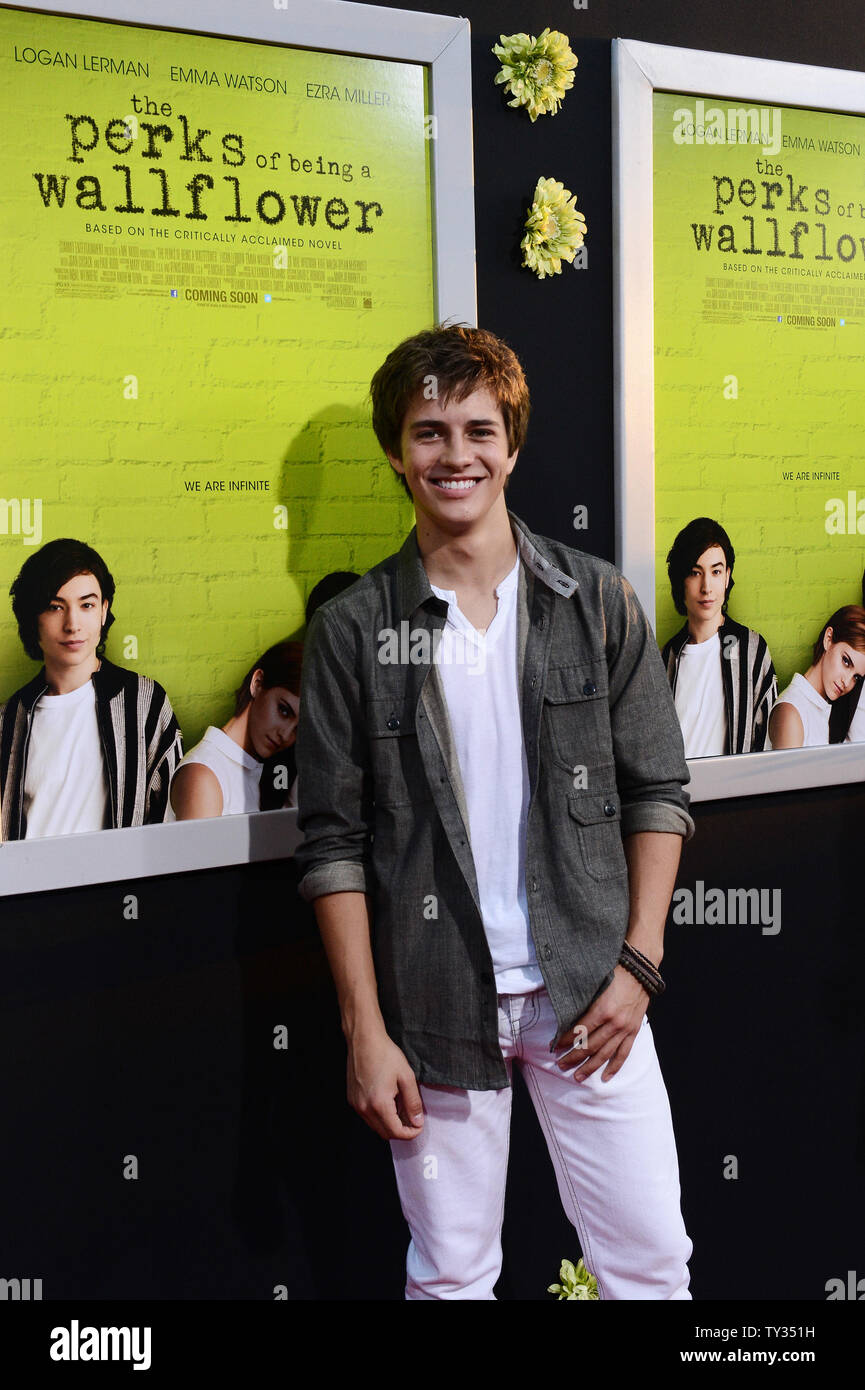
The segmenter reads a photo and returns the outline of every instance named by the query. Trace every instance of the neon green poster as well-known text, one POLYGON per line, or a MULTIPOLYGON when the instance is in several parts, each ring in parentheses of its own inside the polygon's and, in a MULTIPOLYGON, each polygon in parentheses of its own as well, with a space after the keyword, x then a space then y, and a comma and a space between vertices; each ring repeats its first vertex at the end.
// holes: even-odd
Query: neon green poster
POLYGON ((654 94, 654 266, 657 632, 662 643, 682 625, 671 601, 665 557, 678 531, 696 516, 710 516, 725 526, 737 554, 731 616, 766 636, 781 687, 810 664, 810 650, 825 620, 843 604, 860 603, 865 538, 865 118, 664 93, 654 94))
MULTIPOLYGON (((256 656, 302 624, 305 594, 330 569, 365 570, 399 546, 411 522, 410 509, 373 439, 365 403, 371 374, 396 341, 434 320, 426 71, 422 66, 0 9, 0 101, 10 114, 2 214, 4 332, 2 338, 3 494, 0 500, 0 583, 4 595, 28 554, 48 540, 69 535, 100 551, 118 584, 107 656, 164 684, 181 724, 186 748, 231 713, 231 694, 256 656)), ((22 651, 7 598, 0 614, 1 701, 37 669, 22 651)))

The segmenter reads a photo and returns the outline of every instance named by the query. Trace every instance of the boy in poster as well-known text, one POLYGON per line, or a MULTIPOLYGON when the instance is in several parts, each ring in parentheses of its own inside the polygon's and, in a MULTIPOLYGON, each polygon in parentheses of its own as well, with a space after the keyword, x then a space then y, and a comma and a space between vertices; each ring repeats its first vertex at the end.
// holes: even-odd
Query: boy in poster
POLYGON ((693 519, 677 536, 666 559, 675 609, 687 619, 682 629, 665 644, 662 653, 683 734, 686 757, 702 757, 764 750, 770 711, 777 698, 777 680, 768 646, 761 634, 733 621, 727 613, 735 556, 728 534, 718 522, 706 517, 693 519))
POLYGON ((676 1154, 668 1103, 645 1013, 651 995, 659 991, 663 930, 684 834, 691 833, 681 735, 653 636, 628 583, 611 565, 531 533, 505 505, 504 488, 526 434, 530 398, 520 364, 509 347, 483 330, 454 326, 419 333, 393 350, 372 381, 373 425, 389 461, 413 496, 417 524, 400 550, 317 612, 306 642, 298 747, 301 896, 313 902, 339 994, 348 1051, 348 1100, 372 1128, 390 1142, 403 1211, 410 1228, 406 1298, 490 1300, 499 1271, 513 1064, 520 1065, 545 1133, 564 1205, 605 1299, 687 1299, 690 1244, 681 1218, 676 1154), (483 645, 485 661, 452 659, 459 645, 483 645))
POLYGON ((182 755, 181 733, 165 691, 156 682, 114 665, 104 657, 105 641, 113 616, 114 581, 100 555, 86 544, 69 538, 49 542, 26 560, 10 590, 21 642, 30 657, 44 662, 38 674, 0 708, 0 794, 3 840, 52 836, 163 821, 171 776, 182 755))

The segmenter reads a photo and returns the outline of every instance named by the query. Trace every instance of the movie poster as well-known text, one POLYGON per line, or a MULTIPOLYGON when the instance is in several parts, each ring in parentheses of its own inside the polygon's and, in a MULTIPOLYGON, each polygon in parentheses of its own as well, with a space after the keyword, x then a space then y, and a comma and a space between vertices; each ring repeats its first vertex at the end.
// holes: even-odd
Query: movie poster
POLYGON ((865 117, 656 92, 654 100, 655 467, 657 636, 662 645, 684 621, 673 609, 665 558, 678 531, 697 516, 720 520, 733 542, 736 558, 730 616, 765 636, 776 668, 779 690, 809 666, 814 642, 827 618, 843 604, 861 603, 865 539, 865 117))
POLYGON ((434 320, 428 80, 424 66, 1 9, 0 95, 7 117, 2 223, 4 331, 2 337, 3 465, 0 513, 0 702, 39 670, 19 643, 7 591, 25 559, 47 541, 66 536, 86 541, 102 555, 117 584, 108 660, 156 679, 167 690, 189 751, 208 724, 222 724, 233 711, 232 693, 259 653, 302 628, 305 598, 317 580, 333 569, 363 572, 398 547, 412 523, 410 509, 370 430, 367 396, 371 374, 399 339, 434 320))

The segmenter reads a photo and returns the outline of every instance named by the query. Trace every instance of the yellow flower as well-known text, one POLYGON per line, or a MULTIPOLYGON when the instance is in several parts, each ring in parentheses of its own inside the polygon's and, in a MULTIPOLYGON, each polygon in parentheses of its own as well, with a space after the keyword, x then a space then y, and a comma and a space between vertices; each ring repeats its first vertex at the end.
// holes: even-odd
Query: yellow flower
POLYGON ((561 272, 561 260, 573 262, 577 250, 583 245, 587 228, 585 216, 576 209, 576 197, 555 179, 540 177, 534 192, 532 206, 526 221, 526 233, 521 242, 524 266, 534 271, 540 278, 561 272))
POLYGON ((581 1257, 576 1268, 569 1260, 563 1260, 560 1269, 560 1283, 549 1286, 547 1291, 556 1294, 560 1301, 588 1301, 599 1300, 596 1277, 589 1272, 581 1257))
POLYGON ((567 36, 560 32, 545 28, 537 38, 523 33, 500 37, 499 44, 493 46, 492 52, 503 64, 494 82, 505 84, 505 90, 514 96, 508 104, 513 107, 525 106, 533 123, 539 115, 556 113, 566 92, 574 85, 573 71, 578 61, 570 48, 567 36))

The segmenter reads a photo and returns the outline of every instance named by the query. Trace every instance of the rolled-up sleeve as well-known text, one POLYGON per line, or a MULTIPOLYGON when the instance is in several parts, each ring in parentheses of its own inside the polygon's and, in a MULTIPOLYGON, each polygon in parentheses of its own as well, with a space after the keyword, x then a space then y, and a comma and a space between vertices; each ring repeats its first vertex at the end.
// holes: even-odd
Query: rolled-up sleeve
POLYGON ((685 759, 681 731, 664 666, 650 626, 629 582, 613 569, 602 583, 610 710, 621 811, 622 837, 645 831, 676 833, 687 839, 694 833, 694 823, 689 813, 689 798, 683 787, 691 779, 685 759))
POLYGON ((372 808, 370 771, 357 662, 348 631, 341 631, 333 617, 322 608, 313 616, 305 643, 296 750, 298 782, 298 827, 305 837, 295 854, 300 872, 299 892, 306 901, 337 891, 371 891, 370 834, 372 808))

